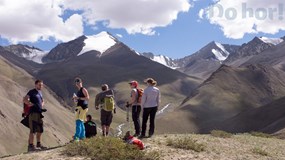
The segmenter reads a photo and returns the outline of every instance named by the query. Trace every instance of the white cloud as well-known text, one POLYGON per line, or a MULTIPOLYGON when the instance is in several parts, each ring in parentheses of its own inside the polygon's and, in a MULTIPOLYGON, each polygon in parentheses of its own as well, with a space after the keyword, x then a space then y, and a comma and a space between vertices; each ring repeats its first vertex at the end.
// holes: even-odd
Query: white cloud
POLYGON ((159 27, 164 27, 171 24, 176 19, 179 12, 187 12, 191 6, 188 0, 119 0, 98 0, 94 1, 80 0, 63 0, 63 4, 64 8, 72 10, 79 10, 83 11, 83 15, 85 22, 89 25, 93 26, 100 22, 104 22, 105 27, 114 28, 121 28, 125 29, 130 34, 140 33, 148 35, 152 35, 155 34, 154 28, 159 27))
POLYGON ((157 27, 164 27, 170 25, 177 17, 180 12, 187 12, 191 6, 189 0, 106 0, 0 0, 0 37, 8 40, 12 43, 25 42, 36 42, 39 40, 45 40, 54 39, 60 41, 68 41, 82 35, 84 31, 84 26, 87 26, 93 29, 98 29, 100 23, 109 28, 124 29, 130 34, 140 33, 147 35, 152 35, 157 34, 154 29, 157 27))
POLYGON ((202 16, 210 21, 211 24, 219 25, 223 31, 225 36, 229 38, 238 39, 243 38, 244 35, 248 33, 256 33, 260 32, 264 33, 273 34, 277 33, 281 30, 285 30, 285 5, 284 0, 273 0, 269 1, 251 0, 218 0, 215 4, 204 10, 203 9, 199 12, 199 16, 202 16))
POLYGON ((205 10, 203 9, 201 9, 198 14, 199 18, 202 19, 203 19, 204 13, 205 15, 205 10))
POLYGON ((0 34, 2 38, 8 39, 11 43, 26 42, 35 42, 39 40, 47 40, 51 37, 61 41, 66 41, 77 37, 83 34, 83 27, 82 16, 77 14, 71 15, 65 22, 62 17, 63 11, 59 6, 56 0, 1 0, 0 7, 0 34), (54 2, 54 4, 51 3, 54 2))

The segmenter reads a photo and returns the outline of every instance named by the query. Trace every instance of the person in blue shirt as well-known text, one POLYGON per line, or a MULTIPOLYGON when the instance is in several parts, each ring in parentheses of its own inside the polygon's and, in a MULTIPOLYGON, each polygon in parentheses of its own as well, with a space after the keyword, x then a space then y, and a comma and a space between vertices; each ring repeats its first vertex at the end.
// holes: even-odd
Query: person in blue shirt
POLYGON ((41 136, 43 132, 43 117, 42 112, 45 112, 46 110, 47 109, 43 109, 44 103, 44 101, 43 96, 41 91, 43 87, 43 81, 41 80, 36 80, 35 83, 35 88, 29 91, 23 100, 25 104, 31 107, 29 115, 29 129, 30 127, 29 142, 28 151, 34 151, 38 149, 46 149, 46 147, 42 146, 41 141, 41 136), (36 148, 33 143, 35 134, 36 134, 37 146, 36 144, 36 148))

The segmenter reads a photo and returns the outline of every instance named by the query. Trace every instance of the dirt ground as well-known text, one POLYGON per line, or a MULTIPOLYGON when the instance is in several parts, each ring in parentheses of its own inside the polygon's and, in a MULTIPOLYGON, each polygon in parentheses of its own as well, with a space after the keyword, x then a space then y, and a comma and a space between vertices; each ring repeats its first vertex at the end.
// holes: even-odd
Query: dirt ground
MULTIPOLYGON (((143 142, 149 147, 144 151, 158 151, 160 155, 160 159, 165 160, 230 160, 285 160, 285 141, 280 139, 274 138, 267 138, 255 137, 248 134, 235 135, 230 138, 222 138, 214 137, 210 135, 183 134, 176 135, 157 135, 150 138, 143 139, 143 142), (172 147, 167 145, 167 141, 170 139, 175 140, 186 137, 190 137, 198 143, 204 145, 204 151, 198 152, 191 150, 180 149, 172 147)), ((65 148, 57 148, 50 150, 26 154, 22 154, 9 157, 3 158, 3 160, 28 160, 37 159, 46 160, 50 159, 57 160, 76 160, 89 159, 82 157, 68 157, 60 152, 65 148)))

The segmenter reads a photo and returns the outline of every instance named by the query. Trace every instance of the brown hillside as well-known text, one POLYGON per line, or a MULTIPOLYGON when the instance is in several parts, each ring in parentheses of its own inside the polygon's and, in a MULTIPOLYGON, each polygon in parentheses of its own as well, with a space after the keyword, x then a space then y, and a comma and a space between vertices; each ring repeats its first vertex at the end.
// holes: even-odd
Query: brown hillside
MULTIPOLYGON (((2 57, 0 57, 0 102, 1 100, 0 109, 0 155, 6 155, 20 153, 27 150, 27 145, 29 130, 20 123, 21 119, 22 107, 22 97, 26 94, 28 90, 34 87, 34 79, 24 71, 10 64, 2 57)), ((44 88, 43 93, 46 103, 46 107, 48 111, 44 115, 45 127, 45 131, 43 135, 43 144, 50 147, 59 145, 64 144, 70 140, 72 135, 74 131, 74 125, 73 114, 69 110, 65 108, 54 98, 53 94, 46 88, 44 88)))
MULTIPOLYGON (((233 117, 242 112, 246 112, 250 110, 267 104, 285 95, 285 83, 282 78, 283 75, 277 74, 278 72, 271 67, 267 67, 255 65, 251 65, 244 68, 232 68, 227 66, 223 66, 219 69, 195 91, 186 99, 184 104, 180 108, 159 120, 160 123, 165 124, 161 128, 166 132, 170 130, 168 129, 172 127, 176 128, 170 132, 182 133, 189 132, 208 132, 213 129, 219 128, 221 122, 233 117)), ((231 127, 233 124, 227 122, 227 127, 231 127)), ((255 121, 250 122, 245 122, 254 125, 255 121)), ((255 128, 246 128, 250 131, 255 128)), ((239 123, 245 123, 244 121, 239 123)))
MULTIPOLYGON (((260 131, 268 133, 274 133, 279 131, 285 128, 285 98, 283 97, 280 99, 276 100, 271 103, 264 106, 258 108, 254 108, 241 113, 225 121, 221 126, 222 129, 225 130, 232 132, 241 132, 256 131, 260 131)), ((283 135, 285 135, 283 130, 283 132, 279 132, 279 134, 283 133, 283 135)))

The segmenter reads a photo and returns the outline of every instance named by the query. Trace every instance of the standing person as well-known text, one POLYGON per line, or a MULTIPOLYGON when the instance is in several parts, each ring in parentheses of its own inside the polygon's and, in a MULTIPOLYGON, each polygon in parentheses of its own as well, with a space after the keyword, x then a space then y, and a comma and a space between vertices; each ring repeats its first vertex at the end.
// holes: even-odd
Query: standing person
POLYGON ((43 109, 44 103, 44 101, 41 90, 42 90, 43 86, 43 81, 41 80, 36 80, 35 83, 35 88, 29 91, 25 97, 23 98, 23 102, 27 105, 31 107, 29 113, 29 126, 30 130, 29 137, 29 141, 28 152, 30 151, 34 151, 38 149, 46 149, 46 147, 42 146, 41 141, 41 136, 43 132, 43 117, 42 112, 45 112, 46 110, 47 109, 43 109), (36 144, 36 148, 33 143, 34 141, 34 135, 36 134, 37 146, 36 144))
POLYGON ((72 98, 76 104, 77 105, 75 110, 76 112, 76 131, 74 136, 74 140, 77 141, 81 140, 85 138, 85 131, 84 122, 86 119, 86 114, 88 110, 88 106, 89 94, 86 88, 83 87, 82 81, 80 78, 76 78, 75 80, 75 84, 78 90, 76 94, 72 98))
POLYGON ((112 90, 110 89, 109 88, 107 84, 103 84, 101 87, 102 92, 101 92, 96 95, 95 102, 95 106, 96 110, 98 110, 100 104, 101 112, 100 110, 101 114, 100 121, 101 119, 102 132, 103 136, 108 136, 109 132, 110 126, 112 122, 113 114, 113 110, 115 114, 116 113, 116 109, 114 104, 114 94, 112 90))
POLYGON ((144 91, 144 93, 142 97, 142 101, 141 104, 143 108, 143 117, 142 126, 142 130, 141 134, 139 138, 145 138, 146 129, 146 125, 148 120, 148 117, 150 117, 149 136, 150 137, 154 134, 155 124, 155 116, 159 106, 160 102, 160 92, 158 88, 156 87, 155 87, 157 83, 153 78, 148 78, 144 81, 146 82, 148 86, 144 91))
POLYGON ((87 115, 86 119, 88 120, 84 123, 85 128, 86 138, 90 138, 91 137, 96 136, 97 132, 97 130, 96 123, 92 121, 92 117, 91 115, 87 115))
POLYGON ((129 83, 132 90, 131 91, 131 97, 129 101, 129 104, 132 108, 132 119, 134 123, 135 131, 134 137, 139 136, 141 131, 140 122, 141 103, 141 98, 140 96, 142 91, 137 88, 138 86, 138 82, 136 81, 132 81, 129 83))

